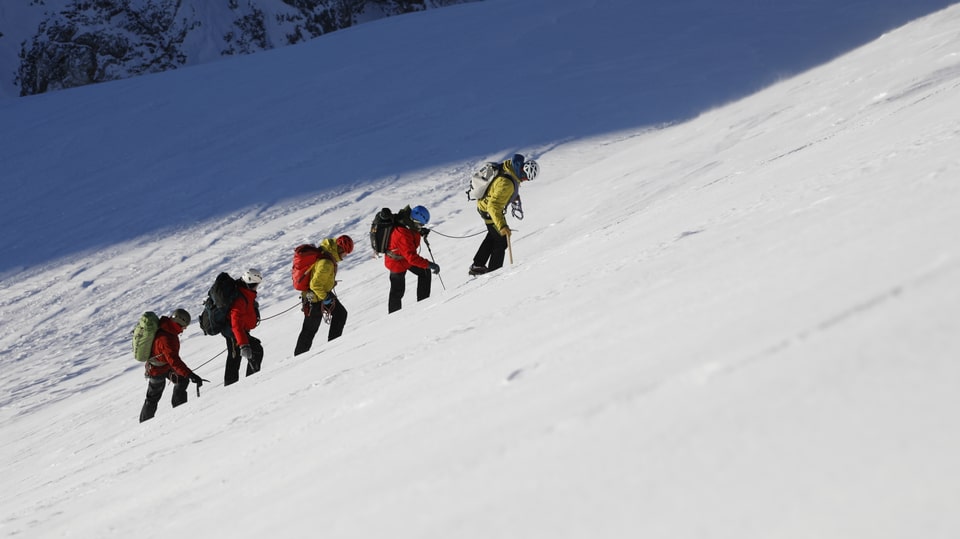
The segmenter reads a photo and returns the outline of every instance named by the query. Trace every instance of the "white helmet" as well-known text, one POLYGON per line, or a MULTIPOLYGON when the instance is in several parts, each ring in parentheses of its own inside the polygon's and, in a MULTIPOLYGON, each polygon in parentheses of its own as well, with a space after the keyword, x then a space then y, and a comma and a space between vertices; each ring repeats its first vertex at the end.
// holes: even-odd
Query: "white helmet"
POLYGON ((263 280, 262 274, 259 270, 251 268, 245 271, 240 279, 249 286, 254 287, 260 284, 263 280))
POLYGON ((178 308, 173 310, 169 317, 171 319, 185 329, 190 324, 191 320, 191 316, 189 312, 182 308, 178 308))
POLYGON ((539 173, 539 165, 535 160, 531 159, 524 162, 523 167, 524 176, 529 180, 534 180, 539 173))

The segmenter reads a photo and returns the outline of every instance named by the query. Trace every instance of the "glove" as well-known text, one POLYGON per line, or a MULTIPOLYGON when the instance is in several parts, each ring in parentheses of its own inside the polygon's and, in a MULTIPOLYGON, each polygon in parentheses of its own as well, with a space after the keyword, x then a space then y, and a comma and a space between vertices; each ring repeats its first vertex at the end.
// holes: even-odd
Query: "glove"
POLYGON ((242 358, 248 360, 248 361, 252 359, 253 355, 251 348, 249 344, 240 346, 240 354, 242 358))
POLYGON ((312 290, 305 293, 305 297, 308 302, 314 303, 318 301, 318 299, 315 293, 312 290))
POLYGON ((330 306, 333 302, 336 297, 332 292, 328 292, 325 298, 323 299, 322 304, 325 306, 330 306))
POLYGON ((437 274, 439 274, 440 270, 440 266, 434 262, 429 262, 428 267, 432 273, 437 274))
POLYGON ((500 236, 504 236, 509 238, 511 236, 511 232, 509 226, 504 226, 499 230, 500 236))
POLYGON ((202 386, 203 382, 203 380, 200 376, 196 374, 191 372, 189 376, 190 381, 194 383, 197 387, 198 389, 202 386))

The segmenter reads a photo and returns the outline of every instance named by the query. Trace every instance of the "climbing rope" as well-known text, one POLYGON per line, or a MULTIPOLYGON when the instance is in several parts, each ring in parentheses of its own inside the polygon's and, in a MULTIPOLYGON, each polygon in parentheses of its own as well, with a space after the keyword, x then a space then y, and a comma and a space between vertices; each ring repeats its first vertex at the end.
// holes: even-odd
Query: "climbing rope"
MULTIPOLYGON (((300 306, 299 300, 296 304, 285 310, 281 312, 271 316, 261 319, 261 321, 271 319, 286 313, 290 311, 299 306, 300 306)), ((227 349, 225 348, 217 354, 193 369, 196 370, 204 366, 212 361, 227 351, 227 349)))
POLYGON ((301 305, 301 303, 298 299, 298 302, 294 305, 287 309, 281 312, 271 316, 264 318, 261 319, 261 321, 271 319, 286 313, 301 305))
POLYGON ((456 239, 465 239, 481 235, 486 234, 486 230, 477 233, 464 236, 455 236, 447 235, 437 231, 434 227, 433 229, 428 229, 431 231, 430 233, 439 235, 447 238, 456 239))

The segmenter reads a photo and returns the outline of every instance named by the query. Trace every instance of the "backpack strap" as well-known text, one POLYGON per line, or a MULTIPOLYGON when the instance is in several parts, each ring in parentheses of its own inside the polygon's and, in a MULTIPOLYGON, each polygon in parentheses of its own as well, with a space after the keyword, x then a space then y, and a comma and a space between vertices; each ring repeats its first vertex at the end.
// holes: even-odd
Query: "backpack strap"
MULTIPOLYGON (((514 192, 504 208, 504 214, 508 206, 512 208, 512 214, 521 221, 523 213, 519 195, 520 181, 506 173, 501 164, 498 170, 498 173, 491 179, 483 196, 478 201, 487 198, 490 186, 499 178, 503 178, 512 182, 514 186, 514 192)), ((491 219, 490 214, 478 208, 478 212, 483 219, 491 219)))
MULTIPOLYGON (((386 240, 389 248, 389 241, 394 233, 395 233, 398 227, 402 227, 415 232, 415 226, 408 213, 402 215, 403 209, 394 216, 393 222, 394 226, 390 233, 390 237, 386 240)), ((395 260, 402 260, 403 256, 388 248, 384 253, 385 256, 395 260)))
POLYGON ((338 266, 338 262, 334 258, 332 254, 322 248, 318 248, 319 254, 317 260, 325 259, 331 262, 334 266, 335 273, 338 266))
MULTIPOLYGON (((157 367, 167 365, 167 362, 163 361, 159 358, 165 354, 158 354, 147 359, 146 363, 157 367)), ((153 341, 155 342, 162 332, 172 336, 177 337, 172 334, 166 330, 159 326, 156 333, 155 333, 153 341)), ((153 342, 151 344, 151 352, 152 350, 153 342)))

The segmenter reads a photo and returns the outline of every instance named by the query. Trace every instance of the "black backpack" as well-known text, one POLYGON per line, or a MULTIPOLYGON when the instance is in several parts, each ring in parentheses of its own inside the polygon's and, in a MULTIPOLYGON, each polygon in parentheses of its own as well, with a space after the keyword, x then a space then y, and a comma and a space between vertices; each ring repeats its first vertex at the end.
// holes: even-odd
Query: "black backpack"
POLYGON ((206 298, 203 311, 200 316, 199 321, 201 329, 205 335, 220 335, 231 327, 228 319, 229 309, 240 294, 237 282, 227 272, 222 272, 217 277, 206 298))
POLYGON ((375 253, 379 255, 384 254, 389 250, 389 242, 392 231, 397 224, 397 215, 393 214, 389 208, 382 208, 375 216, 371 225, 370 235, 371 245, 375 253))

